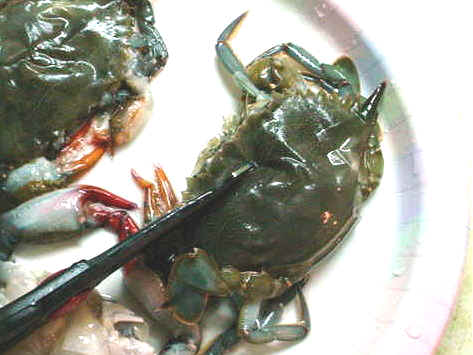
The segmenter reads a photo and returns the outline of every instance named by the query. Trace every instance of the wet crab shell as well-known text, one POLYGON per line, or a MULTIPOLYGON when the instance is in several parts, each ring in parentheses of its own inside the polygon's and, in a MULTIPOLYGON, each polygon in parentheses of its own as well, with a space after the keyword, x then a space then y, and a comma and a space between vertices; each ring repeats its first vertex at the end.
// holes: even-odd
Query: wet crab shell
MULTIPOLYGON (((246 179, 236 188, 222 199, 212 212, 203 216, 188 228, 181 243, 190 247, 197 247, 205 250, 222 266, 231 265, 240 270, 267 271, 274 277, 287 277, 292 283, 305 276, 312 266, 332 251, 347 234, 357 218, 360 207, 380 181, 371 182, 371 174, 375 173, 377 179, 382 171, 382 158, 377 135, 379 128, 376 123, 366 123, 357 112, 360 102, 346 100, 335 93, 330 94, 321 89, 317 94, 309 90, 305 93, 297 92, 273 93, 272 100, 263 110, 250 103, 245 106, 241 115, 233 117, 226 125, 226 130, 220 138, 213 141, 201 155, 193 176, 188 179, 188 188, 184 195, 185 199, 193 197, 216 185, 243 162, 254 161, 259 165, 257 171, 246 179), (368 170, 375 165, 375 172, 368 170)), ((176 254, 184 252, 182 245, 176 254)))
POLYGON ((146 89, 148 79, 163 65, 166 58, 158 55, 159 39, 152 31, 153 15, 147 0, 133 2, 124 0, 53 0, 19 1, 8 0, 0 4, 0 95, 2 99, 0 106, 0 174, 6 179, 8 171, 39 156, 54 159, 59 149, 68 143, 70 137, 93 115, 106 113, 113 117, 131 105, 146 89))

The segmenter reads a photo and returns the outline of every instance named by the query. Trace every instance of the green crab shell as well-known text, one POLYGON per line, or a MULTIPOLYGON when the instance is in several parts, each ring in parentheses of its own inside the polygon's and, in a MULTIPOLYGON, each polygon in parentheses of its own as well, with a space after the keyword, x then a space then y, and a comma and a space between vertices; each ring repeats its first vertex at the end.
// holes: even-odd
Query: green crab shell
POLYGON ((361 205, 365 199, 361 187, 361 167, 365 155, 370 149, 367 142, 377 127, 363 122, 350 105, 333 96, 321 92, 317 95, 309 93, 305 95, 287 95, 273 101, 270 107, 259 113, 251 114, 240 123, 236 117, 237 127, 229 130, 216 142, 203 152, 193 177, 188 180, 188 188, 183 197, 189 198, 199 194, 214 186, 243 162, 255 161, 260 168, 220 201, 212 213, 207 214, 187 231, 196 245, 211 254, 220 266, 231 265, 241 270, 265 270, 276 276, 289 276, 293 279, 300 279, 312 265, 330 252, 346 235, 356 219, 361 205))
POLYGON ((149 76, 159 68, 155 60, 144 65, 142 52, 151 51, 151 45, 139 30, 137 5, 123 0, 45 0, 15 1, 11 0, 0 3, 0 96, 2 100, 0 107, 0 163, 16 166, 39 156, 54 158, 55 153, 67 140, 95 111, 120 109, 123 101, 135 94, 127 82, 149 76))

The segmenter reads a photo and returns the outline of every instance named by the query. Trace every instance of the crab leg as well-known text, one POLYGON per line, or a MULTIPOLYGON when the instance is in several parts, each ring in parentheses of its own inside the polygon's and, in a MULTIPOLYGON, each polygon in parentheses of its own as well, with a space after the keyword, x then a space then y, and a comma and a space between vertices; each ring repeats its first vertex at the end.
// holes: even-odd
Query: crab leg
POLYGON ((297 295, 300 305, 299 321, 295 324, 274 324, 279 317, 274 317, 269 313, 265 320, 260 321, 259 316, 261 308, 263 304, 261 300, 248 300, 243 306, 240 313, 240 318, 238 324, 238 333, 249 342, 257 344, 271 342, 276 340, 283 341, 295 341, 303 339, 308 333, 310 329, 310 318, 308 308, 304 297, 301 290, 296 286, 297 295))
MULTIPOLYGON (((301 307, 302 306, 300 318, 304 319, 304 325, 308 333, 310 326, 310 320, 308 311, 301 289, 307 280, 303 280, 290 288, 280 296, 267 300, 262 304, 261 311, 258 317, 258 321, 262 328, 266 328, 267 329, 274 326, 281 318, 282 312, 285 306, 294 299, 296 295, 303 298, 302 299, 301 307)), ((203 353, 206 355, 221 355, 242 340, 242 336, 238 331, 239 324, 235 323, 232 327, 228 328, 225 332, 221 333, 217 338, 203 353)), ((291 328, 289 332, 293 332, 291 328)))
POLYGON ((137 205, 100 188, 86 185, 81 185, 51 192, 37 197, 24 203, 12 210, 0 215, 0 260, 5 260, 9 258, 14 248, 20 241, 53 240, 80 234, 85 228, 95 228, 101 226, 109 227, 119 234, 134 233, 139 229, 133 220, 123 211, 116 209, 135 209, 137 205))
POLYGON ((144 222, 148 223, 175 207, 178 204, 178 200, 170 182, 162 168, 158 166, 154 168, 155 183, 153 183, 144 179, 137 174, 135 170, 132 170, 132 176, 135 181, 144 192, 145 193, 144 202, 144 222))
POLYGON ((321 63, 305 49, 293 43, 285 43, 274 47, 268 50, 257 58, 261 58, 272 57, 280 53, 284 53, 301 65, 309 73, 303 73, 305 79, 319 83, 323 88, 329 92, 333 92, 338 91, 344 95, 347 94, 353 95, 359 92, 359 87, 358 76, 356 69, 350 58, 345 57, 337 61, 332 65, 321 63), (351 73, 354 68, 355 72, 351 73))
POLYGON ((217 54, 227 70, 232 76, 238 86, 243 90, 254 97, 258 100, 271 100, 271 96, 260 90, 255 86, 249 77, 243 65, 233 51, 229 43, 231 37, 243 19, 247 16, 246 12, 236 19, 229 25, 225 29, 218 38, 216 46, 217 54))
POLYGON ((271 57, 279 53, 283 52, 300 64, 307 70, 311 73, 334 83, 339 82, 344 80, 343 76, 335 70, 330 70, 331 65, 322 64, 313 56, 309 52, 303 48, 295 44, 291 43, 284 43, 271 48, 258 57, 260 58, 271 57))

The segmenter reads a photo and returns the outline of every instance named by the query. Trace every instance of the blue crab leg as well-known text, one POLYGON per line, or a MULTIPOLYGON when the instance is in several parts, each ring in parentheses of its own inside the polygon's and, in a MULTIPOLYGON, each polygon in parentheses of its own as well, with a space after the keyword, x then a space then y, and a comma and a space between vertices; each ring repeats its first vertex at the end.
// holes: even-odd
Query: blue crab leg
POLYGON ((235 324, 229 328, 222 333, 218 337, 204 353, 206 355, 221 355, 231 348, 239 343, 242 339, 238 334, 237 329, 237 325, 235 324))
POLYGON ((236 83, 241 89, 254 97, 258 100, 271 100, 271 96, 260 90, 255 86, 249 77, 243 65, 233 51, 229 43, 230 38, 234 33, 241 22, 246 17, 247 13, 245 12, 228 25, 218 38, 216 46, 216 53, 227 70, 233 77, 236 83))
POLYGON ((169 298, 166 304, 166 308, 180 323, 185 324, 195 330, 194 334, 189 333, 187 337, 174 335, 167 344, 160 354, 163 355, 182 354, 194 354, 198 352, 200 347, 201 337, 195 335, 200 335, 200 328, 199 323, 206 307, 209 296, 227 296, 231 292, 221 276, 219 268, 215 261, 209 257, 207 253, 200 249, 194 249, 193 252, 184 254, 177 257, 174 263, 168 278, 168 284, 167 293, 169 298))
MULTIPOLYGON (((303 303, 301 305, 303 306, 301 319, 304 319, 305 324, 304 325, 307 329, 307 333, 310 329, 310 319, 308 309, 301 290, 307 280, 303 280, 290 288, 280 296, 266 301, 263 303, 259 318, 259 324, 266 326, 272 326, 279 322, 284 308, 297 295, 302 298, 303 303)), ((223 354, 232 347, 239 343, 242 339, 238 331, 238 325, 236 322, 234 325, 218 336, 218 337, 204 353, 206 355, 221 355, 223 354)))
POLYGON ((345 56, 346 60, 340 60, 332 65, 321 63, 311 54, 303 48, 293 43, 286 43, 272 47, 257 58, 257 59, 262 58, 272 57, 280 53, 284 53, 293 59, 308 71, 304 76, 306 80, 314 81, 318 83, 326 90, 330 92, 334 92, 337 90, 346 90, 347 85, 351 87, 350 93, 354 94, 359 92, 359 85, 356 81, 358 77, 355 66, 352 64, 350 59, 345 56), (348 64, 355 68, 355 73, 351 73, 344 69, 348 64), (351 63, 349 64, 345 61, 347 60, 351 63))
POLYGON ((30 292, 5 306, 0 309, 0 352, 4 352, 41 325, 48 321, 53 314, 66 305, 74 297, 93 288, 109 275, 142 252, 148 245, 180 224, 193 214, 221 196, 228 189, 243 178, 255 166, 247 165, 235 173, 218 187, 205 193, 190 201, 184 206, 171 211, 148 225, 139 232, 124 240, 118 244, 92 259, 79 261, 67 269, 60 272, 30 292))
POLYGON ((295 324, 274 324, 279 317, 268 314, 265 322, 259 322, 259 316, 263 302, 260 300, 250 300, 244 304, 240 312, 240 317, 238 323, 238 333, 249 342, 257 344, 272 342, 276 340, 283 341, 297 341, 303 339, 308 333, 310 329, 310 317, 306 301, 298 285, 295 287, 300 305, 299 321, 295 324))
POLYGON ((321 63, 313 56, 309 52, 302 48, 292 43, 287 43, 283 44, 277 45, 262 53, 258 58, 272 57, 277 54, 283 52, 292 58, 300 64, 310 72, 321 77, 324 76, 324 71, 321 63))

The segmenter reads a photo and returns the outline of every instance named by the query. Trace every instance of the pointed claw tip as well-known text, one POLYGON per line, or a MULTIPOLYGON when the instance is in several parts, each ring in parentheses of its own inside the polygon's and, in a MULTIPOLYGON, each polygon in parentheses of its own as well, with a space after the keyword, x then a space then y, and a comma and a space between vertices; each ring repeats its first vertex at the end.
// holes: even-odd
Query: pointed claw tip
POLYGON ((217 42, 223 42, 229 40, 233 35, 236 31, 239 26, 246 17, 248 13, 248 11, 246 11, 230 23, 219 36, 217 42))
POLYGON ((236 27, 245 19, 249 12, 249 10, 248 10, 244 12, 235 19, 232 23, 232 24, 236 24, 233 26, 236 27))
POLYGON ((158 165, 156 166, 154 166, 154 171, 155 175, 161 175, 159 176, 164 175, 164 176, 166 175, 163 168, 161 167, 163 166, 158 165))
POLYGON ((138 183, 139 184, 142 180, 143 182, 143 178, 138 174, 136 170, 132 169, 131 170, 131 175, 134 181, 138 183))

